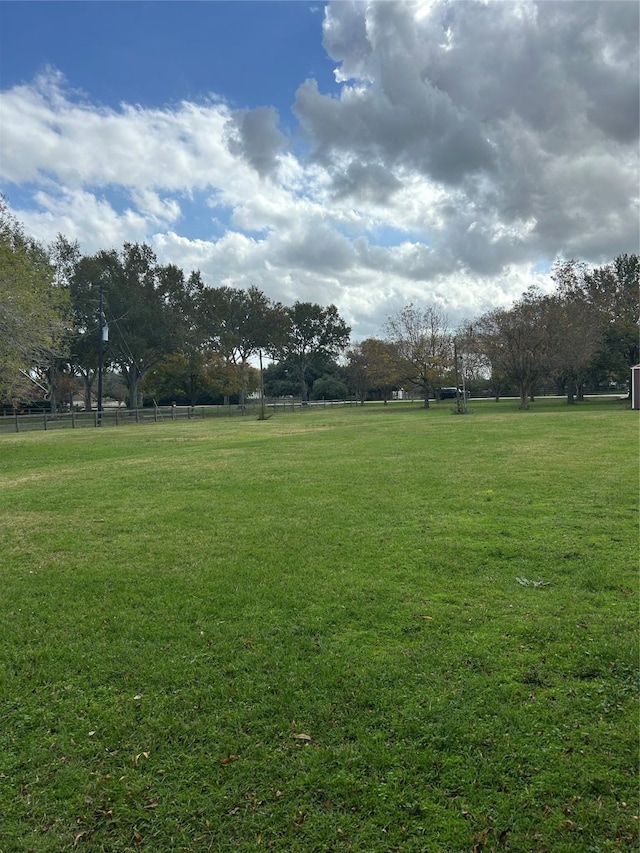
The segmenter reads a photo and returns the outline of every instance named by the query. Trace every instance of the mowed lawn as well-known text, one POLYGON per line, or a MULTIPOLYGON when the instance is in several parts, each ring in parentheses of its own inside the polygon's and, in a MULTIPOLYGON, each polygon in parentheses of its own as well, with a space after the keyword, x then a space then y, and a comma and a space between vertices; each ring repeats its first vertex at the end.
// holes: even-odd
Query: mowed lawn
POLYGON ((322 409, 259 420, 239 418, 9 435, 0 438, 0 852, 7 853, 78 851, 362 851, 571 853, 638 849, 638 417, 624 402, 537 402, 524 414, 513 402, 479 401, 468 416, 454 416, 449 405, 322 409))

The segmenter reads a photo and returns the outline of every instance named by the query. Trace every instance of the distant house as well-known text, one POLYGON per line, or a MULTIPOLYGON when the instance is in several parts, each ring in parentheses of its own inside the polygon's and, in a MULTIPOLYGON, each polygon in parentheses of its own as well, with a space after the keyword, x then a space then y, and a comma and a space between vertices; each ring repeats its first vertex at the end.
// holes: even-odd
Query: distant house
POLYGON ((636 364, 631 369, 631 401, 632 409, 640 410, 640 364, 636 364))

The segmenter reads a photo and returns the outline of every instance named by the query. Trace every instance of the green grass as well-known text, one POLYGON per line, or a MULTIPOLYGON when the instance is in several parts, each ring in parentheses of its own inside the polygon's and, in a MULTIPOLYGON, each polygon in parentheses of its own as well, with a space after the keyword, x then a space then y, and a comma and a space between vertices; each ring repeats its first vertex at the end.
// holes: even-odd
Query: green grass
POLYGON ((231 419, 11 435, 0 438, 0 621, 1 629, 0 852, 7 853, 78 851, 415 851, 551 851, 635 851, 638 843, 638 586, 638 419, 623 403, 612 401, 571 406, 543 400, 522 414, 510 403, 480 401, 466 417, 452 416, 450 406, 317 410, 259 420, 231 419))

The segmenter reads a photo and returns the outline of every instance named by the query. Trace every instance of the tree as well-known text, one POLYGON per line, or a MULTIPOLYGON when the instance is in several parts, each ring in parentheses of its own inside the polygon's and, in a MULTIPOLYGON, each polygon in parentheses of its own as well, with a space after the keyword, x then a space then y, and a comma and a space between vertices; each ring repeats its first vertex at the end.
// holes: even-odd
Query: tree
POLYGON ((559 387, 566 389, 567 403, 572 404, 576 396, 582 400, 585 378, 603 341, 603 327, 596 308, 586 295, 584 284, 585 266, 572 261, 555 265, 551 278, 556 282, 557 292, 546 297, 540 302, 549 335, 550 371, 559 381, 559 387))
POLYGON ((244 399, 251 373, 250 359, 263 350, 268 351, 280 341, 286 318, 285 311, 281 305, 270 300, 254 285, 247 290, 228 287, 205 289, 201 293, 199 305, 200 317, 200 327, 209 349, 224 359, 231 369, 227 374, 235 373, 236 379, 232 393, 237 391, 240 396, 240 405, 244 407, 244 399))
POLYGON ((402 373, 400 368, 397 348, 394 343, 376 338, 369 338, 364 341, 353 346, 347 353, 348 366, 348 377, 362 404, 368 392, 376 390, 386 404, 393 390, 398 387, 402 380, 402 373))
POLYGON ((0 398, 15 405, 28 391, 32 383, 31 375, 34 368, 49 363, 53 356, 63 352, 64 335, 67 328, 66 295, 56 286, 55 273, 46 250, 34 240, 26 235, 21 224, 10 214, 4 201, 0 198, 0 398))
MULTIPOLYGON (((169 357, 174 365, 182 365, 180 387, 191 406, 195 405, 199 395, 204 391, 207 384, 206 374, 207 360, 202 329, 201 315, 202 299, 205 288, 199 271, 194 271, 185 279, 183 272, 173 264, 160 269, 161 287, 164 296, 165 304, 171 311, 175 324, 175 352, 169 357)), ((166 357, 161 364, 166 363, 166 357)))
POLYGON ((49 259, 54 271, 54 285, 66 307, 66 331, 62 353, 52 352, 47 360, 40 365, 39 373, 49 388, 51 410, 56 412, 58 393, 68 397, 72 386, 75 373, 71 355, 76 336, 75 312, 72 299, 71 280, 75 265, 81 256, 78 241, 70 241, 60 233, 48 248, 49 259))
POLYGON ((98 373, 99 291, 103 273, 100 255, 89 257, 77 257, 68 277, 73 325, 69 350, 69 362, 72 372, 80 376, 83 383, 84 405, 85 410, 90 411, 92 407, 92 388, 98 373))
POLYGON ((597 362, 598 366, 606 370, 610 377, 619 381, 623 381, 629 379, 629 369, 640 360, 639 343, 639 318, 638 291, 640 283, 640 260, 637 254, 621 254, 610 264, 585 273, 583 286, 586 297, 598 311, 602 319, 604 340, 597 362))
POLYGON ((307 404, 309 397, 308 373, 315 359, 336 359, 349 343, 350 329, 339 315, 336 307, 332 305, 325 308, 315 303, 296 301, 294 305, 284 309, 287 322, 280 339, 270 345, 270 354, 275 358, 286 363, 297 379, 301 390, 303 404, 307 404))
POLYGON ((346 384, 338 379, 337 376, 325 375, 314 381, 310 396, 314 400, 346 400, 349 394, 349 390, 346 384))
POLYGON ((532 288, 510 309, 495 309, 484 314, 473 324, 476 347, 487 359, 495 373, 514 382, 518 388, 520 400, 519 405, 521 409, 526 410, 539 378, 548 370, 550 362, 550 341, 543 307, 544 303, 540 294, 532 288))
POLYGON ((113 250, 99 252, 95 257, 97 283, 103 287, 105 296, 105 313, 110 326, 108 356, 110 363, 118 365, 127 384, 130 406, 138 406, 140 382, 151 368, 155 367, 164 357, 174 351, 179 346, 182 320, 176 301, 176 290, 185 285, 183 272, 173 265, 163 267, 158 264, 152 249, 146 244, 125 243, 120 254, 113 250))
POLYGON ((411 303, 389 318, 386 327, 388 338, 394 345, 398 354, 398 370, 403 380, 420 388, 424 395, 424 406, 428 409, 430 395, 442 386, 444 377, 453 364, 452 337, 449 331, 446 317, 440 310, 432 306, 417 307, 411 303))

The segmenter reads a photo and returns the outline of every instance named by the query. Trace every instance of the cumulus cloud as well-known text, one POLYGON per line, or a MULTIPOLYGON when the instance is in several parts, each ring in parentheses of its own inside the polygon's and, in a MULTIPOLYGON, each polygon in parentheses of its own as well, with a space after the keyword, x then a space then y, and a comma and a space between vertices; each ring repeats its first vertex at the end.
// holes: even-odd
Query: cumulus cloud
POLYGON ((97 105, 51 68, 30 83, 9 88, 0 95, 0 179, 10 204, 31 233, 48 242, 60 231, 90 252, 132 240, 151 242, 161 260, 201 270, 208 284, 257 285, 274 299, 335 302, 358 338, 381 332, 387 316, 410 301, 432 301, 443 307, 453 321, 510 301, 531 284, 550 285, 543 273, 558 255, 600 264, 638 246, 639 6, 630 2, 574 2, 411 0, 389 3, 340 0, 325 7, 322 35, 326 51, 335 63, 339 94, 323 93, 315 80, 298 80, 293 110, 299 126, 283 133, 277 110, 261 105, 237 112, 215 94, 166 106, 97 105), (195 227, 188 212, 204 198, 195 227))
POLYGON ((278 156, 286 146, 286 139, 278 128, 278 113, 273 107, 262 107, 253 110, 239 111, 230 119, 227 128, 229 149, 233 154, 242 156, 253 166, 261 177, 265 177, 274 171, 278 164, 278 156))
POLYGON ((374 167, 393 177, 401 167, 421 175, 426 182, 461 191, 464 203, 453 210, 446 230, 455 248, 477 272, 490 272, 511 261, 517 240, 503 240, 504 255, 493 238, 475 252, 456 236, 467 232, 468 207, 475 208, 477 221, 511 223, 533 251, 552 256, 562 251, 588 250, 589 241, 605 228, 616 243, 611 225, 627 242, 637 221, 638 55, 638 5, 625 2, 460 3, 444 1, 424 4, 339 2, 327 8, 323 43, 340 66, 336 76, 345 82, 340 98, 322 94, 311 79, 298 88, 295 111, 315 144, 315 155, 333 171, 337 194, 359 196, 360 184, 334 165, 349 160, 348 171, 374 167), (601 174, 609 175, 608 189, 600 194, 601 174))

